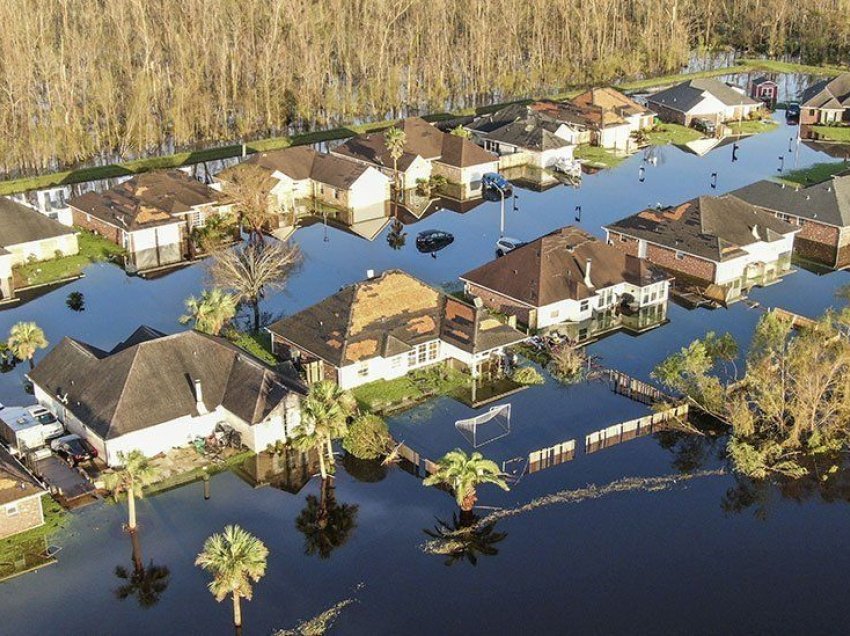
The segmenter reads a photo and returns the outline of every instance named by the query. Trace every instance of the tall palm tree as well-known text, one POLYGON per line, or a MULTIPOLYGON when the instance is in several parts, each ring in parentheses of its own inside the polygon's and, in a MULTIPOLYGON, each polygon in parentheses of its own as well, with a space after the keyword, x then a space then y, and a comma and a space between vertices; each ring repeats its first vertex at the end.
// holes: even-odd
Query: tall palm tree
POLYGON ((319 431, 323 434, 328 456, 328 463, 332 470, 335 463, 332 444, 333 440, 341 438, 346 434, 348 426, 348 419, 354 415, 357 407, 355 399, 350 392, 342 389, 334 382, 324 380, 315 383, 311 386, 308 396, 301 402, 302 417, 306 415, 308 419, 316 423, 319 431))
POLYGON ((11 328, 9 337, 7 343, 8 348, 16 358, 22 361, 28 360, 31 371, 34 367, 34 356, 37 350, 48 346, 48 342, 42 329, 34 322, 18 322, 11 328))
POLYGON ((261 541, 237 525, 227 525, 222 533, 215 534, 208 538, 204 544, 202 552, 197 556, 195 564, 212 574, 213 578, 209 585, 209 589, 219 603, 230 594, 233 602, 234 624, 238 629, 242 626, 241 599, 251 600, 253 592, 252 583, 256 583, 264 576, 267 564, 268 550, 261 541))
POLYGON ((190 297, 184 302, 188 313, 179 318, 180 324, 187 324, 194 321, 195 328, 199 331, 213 335, 218 335, 221 331, 235 316, 237 308, 237 302, 235 297, 218 287, 202 291, 200 298, 190 297))
POLYGON ((306 498, 306 505, 297 518, 295 522, 296 529, 305 536, 305 554, 310 555, 316 554, 322 559, 327 559, 335 549, 343 545, 348 539, 355 528, 358 505, 337 503, 334 494, 334 488, 331 480, 323 480, 320 489, 320 498, 310 494, 306 498))
POLYGON ((318 456, 321 479, 324 483, 328 476, 328 470, 325 455, 325 450, 326 446, 325 441, 327 433, 323 427, 322 423, 316 421, 308 414, 302 412, 300 423, 292 432, 291 445, 297 450, 307 453, 315 451, 318 456))
POLYGON ((471 512, 477 500, 476 490, 479 485, 491 483, 506 491, 510 490, 497 463, 487 459, 480 453, 476 451, 469 455, 462 450, 456 449, 447 453, 437 462, 437 471, 424 479, 423 484, 429 486, 444 484, 448 486, 453 490, 457 502, 462 512, 467 513, 471 512))
POLYGON ((132 596, 136 598, 139 605, 144 608, 149 608, 156 605, 169 584, 170 572, 168 567, 156 565, 151 561, 146 567, 143 562, 138 532, 132 532, 131 537, 133 566, 132 571, 120 565, 115 567, 115 575, 124 582, 115 589, 115 595, 120 601, 132 596))
POLYGON ((406 141, 406 134, 403 130, 393 126, 387 130, 384 134, 385 145, 393 161, 394 187, 397 194, 399 187, 399 179, 397 166, 398 162, 404 152, 404 148, 406 141))
POLYGON ((135 500, 136 496, 143 497, 143 487, 155 479, 158 471, 139 450, 133 450, 125 455, 119 452, 118 456, 122 467, 118 470, 104 476, 104 483, 106 488, 111 491, 116 500, 122 492, 126 492, 128 503, 128 517, 127 530, 134 533, 137 529, 135 500))

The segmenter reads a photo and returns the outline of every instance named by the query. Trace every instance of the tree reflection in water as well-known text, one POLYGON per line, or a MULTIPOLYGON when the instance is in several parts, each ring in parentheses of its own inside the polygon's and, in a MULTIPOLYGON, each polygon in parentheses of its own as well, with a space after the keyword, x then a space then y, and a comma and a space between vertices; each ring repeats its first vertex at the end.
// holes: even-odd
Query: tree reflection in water
POLYGON ((336 502, 331 476, 321 482, 320 498, 310 494, 306 498, 306 505, 295 521, 296 529, 305 536, 304 550, 307 555, 317 555, 322 559, 328 559, 333 551, 346 543, 356 526, 356 518, 359 506, 351 504, 340 504, 336 502))
POLYGON ((80 292, 72 292, 67 295, 66 302, 67 307, 73 311, 80 312, 85 310, 85 301, 84 294, 80 292))
POLYGON ((142 558, 138 529, 129 533, 131 538, 133 568, 129 570, 121 565, 115 567, 115 576, 125 582, 115 589, 115 595, 120 600, 124 600, 130 597, 135 597, 140 607, 147 609, 157 604, 168 586, 170 577, 170 572, 167 566, 155 565, 152 560, 145 567, 142 558))
POLYGON ((391 249, 396 250, 400 250, 405 246, 407 234, 404 230, 404 226, 400 220, 394 218, 387 236, 387 242, 391 249))
POLYGON ((376 483, 385 479, 388 473, 389 466, 382 463, 381 459, 375 460, 368 460, 360 459, 347 452, 342 459, 342 464, 346 472, 357 481, 365 483, 376 483))
POLYGON ((445 565, 450 566, 459 562, 468 561, 472 566, 476 566, 479 556, 495 556, 500 552, 495 546, 507 537, 507 533, 495 531, 495 522, 478 525, 479 518, 472 513, 461 512, 461 514, 454 513, 450 524, 438 519, 434 529, 424 529, 425 534, 434 539, 426 546, 426 551, 432 554, 446 555, 445 565))
POLYGON ((706 468, 713 461, 725 461, 725 452, 727 427, 717 419, 709 416, 700 414, 692 409, 688 417, 688 425, 694 430, 680 429, 670 429, 657 431, 652 435, 660 447, 670 452, 673 456, 672 467, 680 473, 689 473, 706 468))

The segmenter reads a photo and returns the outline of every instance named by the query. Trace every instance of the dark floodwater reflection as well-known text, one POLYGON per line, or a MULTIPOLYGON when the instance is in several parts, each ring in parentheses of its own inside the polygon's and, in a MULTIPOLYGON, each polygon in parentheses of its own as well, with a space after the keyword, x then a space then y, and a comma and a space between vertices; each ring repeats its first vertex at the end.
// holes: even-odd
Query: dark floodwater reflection
POLYGON ((128 533, 132 548, 131 560, 132 564, 130 568, 121 565, 115 566, 115 575, 121 582, 115 590, 115 596, 120 600, 135 598, 139 606, 146 609, 155 606, 168 587, 170 576, 169 567, 155 564, 152 559, 146 565, 143 560, 141 545, 140 530, 135 531, 128 533))
MULTIPOLYGON (((282 472, 271 461, 246 467, 271 487, 258 488, 229 472, 212 478, 212 498, 205 503, 200 482, 139 501, 144 547, 157 564, 168 564, 169 585, 156 604, 143 611, 138 603, 116 600, 115 564, 126 559, 128 537, 121 531, 123 509, 102 503, 72 513, 69 526, 52 540, 63 547, 57 564, 1 585, 2 633, 209 634, 231 629, 231 609, 208 595, 206 578, 193 562, 205 539, 228 523, 238 523, 264 541, 270 550, 267 574, 256 586, 254 600, 244 604, 246 631, 260 635, 318 614, 363 582, 367 584, 337 623, 338 634, 588 633, 833 633, 846 631, 846 574, 850 567, 846 541, 850 518, 845 481, 806 482, 778 487, 746 485, 729 476, 699 478, 660 492, 614 494, 578 504, 550 506, 500 521, 493 534, 509 533, 486 559, 476 547, 477 567, 444 567, 443 560, 422 551, 423 528, 433 528, 435 516, 451 529, 456 502, 396 467, 359 466, 344 460, 335 482, 334 503, 356 509, 332 541, 316 533, 323 494, 306 461, 282 472), (305 535, 322 537, 310 555, 305 535), (768 515, 726 513, 766 509, 768 515), (315 558, 331 545, 330 559, 315 558), (303 514, 304 535, 295 528, 303 514)), ((612 170, 585 176, 580 187, 519 192, 516 212, 507 204, 506 234, 526 240, 575 221, 575 209, 582 208, 580 226, 600 236, 601 226, 653 203, 671 204, 706 193, 722 193, 776 173, 778 155, 786 153, 785 170, 829 159, 805 144, 786 152, 795 130, 781 122, 774 131, 741 142, 734 165, 729 146, 699 156, 668 146, 656 149, 648 162, 639 153, 612 170), (717 173, 717 190, 711 190, 711 173, 717 173)), ((294 234, 306 261, 284 292, 266 299, 262 310, 274 315, 294 312, 363 277, 367 269, 403 268, 435 285, 455 282, 458 275, 490 259, 499 231, 499 202, 484 202, 474 208, 442 209, 395 231, 414 233, 433 226, 452 233, 456 241, 435 259, 417 251, 413 240, 391 239, 392 221, 373 242, 317 223, 294 234)), ((53 345, 66 334, 109 349, 141 322, 167 332, 178 330, 185 297, 198 294, 206 282, 203 265, 187 267, 152 281, 128 277, 111 264, 89 266, 86 277, 0 314, 0 336, 19 320, 37 320, 53 345), (86 311, 69 311, 66 301, 70 292, 84 294, 86 311)), ((556 491, 612 482, 626 476, 660 476, 720 465, 724 438, 657 435, 636 439, 528 476, 508 494, 486 485, 480 492, 481 505, 511 508, 556 491)), ((590 347, 603 363, 644 379, 661 359, 709 330, 733 333, 745 346, 762 311, 740 303, 725 311, 669 309, 669 324, 636 338, 618 333, 590 347)), ((849 280, 845 272, 821 276, 801 269, 751 298, 812 316, 835 304, 834 290, 849 280)), ((538 387, 519 394, 517 417, 529 423, 560 417, 566 428, 594 430, 594 404, 575 405, 568 397, 574 393, 538 387)), ((24 392, 24 364, 0 376, 0 403, 15 404, 30 399, 24 392)))
POLYGON ((507 538, 507 533, 495 531, 496 523, 492 522, 477 526, 479 516, 461 511, 453 513, 451 523, 438 519, 433 529, 425 528, 424 533, 432 539, 425 548, 428 553, 445 556, 444 562, 447 567, 460 563, 467 562, 473 566, 477 565, 479 557, 492 557, 499 554, 498 544, 507 538))

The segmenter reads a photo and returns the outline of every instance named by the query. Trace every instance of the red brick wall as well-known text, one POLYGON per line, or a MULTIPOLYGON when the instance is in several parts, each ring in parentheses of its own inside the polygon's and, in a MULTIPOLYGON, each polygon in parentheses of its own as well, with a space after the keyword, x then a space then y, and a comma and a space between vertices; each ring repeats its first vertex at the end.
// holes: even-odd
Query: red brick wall
POLYGON ((820 111, 817 109, 812 109, 803 107, 805 108, 801 108, 800 121, 799 123, 802 125, 808 125, 817 124, 819 120, 820 111))
POLYGON ((37 527, 43 523, 41 503, 41 498, 37 497, 25 501, 18 504, 18 514, 10 516, 7 514, 4 506, 0 506, 0 538, 5 537, 37 527))
POLYGON ((536 322, 536 315, 532 321, 532 313, 530 309, 514 300, 502 295, 480 287, 471 283, 467 283, 467 293, 472 296, 477 296, 481 299, 485 306, 493 310, 509 315, 515 316, 519 322, 535 329, 537 325, 530 322, 536 322))
MULTIPOLYGON (((715 265, 711 262, 685 254, 681 260, 675 257, 676 251, 651 244, 647 244, 646 259, 673 273, 679 272, 693 278, 712 283, 715 275, 715 265)), ((634 256, 638 256, 638 240, 627 236, 625 242, 620 240, 622 235, 614 232, 609 232, 612 245, 634 256)))
POLYGON ((123 242, 120 229, 107 224, 94 216, 90 216, 83 212, 75 208, 71 207, 73 224, 99 234, 123 248, 123 242))

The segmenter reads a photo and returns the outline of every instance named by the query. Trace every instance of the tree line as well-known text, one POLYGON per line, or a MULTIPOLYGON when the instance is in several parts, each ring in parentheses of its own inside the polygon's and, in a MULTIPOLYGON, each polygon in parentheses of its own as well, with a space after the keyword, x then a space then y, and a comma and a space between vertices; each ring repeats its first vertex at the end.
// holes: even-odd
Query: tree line
POLYGON ((769 55, 796 54, 807 62, 838 62, 850 53, 850 0, 588 0, 579 4, 568 0, 328 0, 184 0, 178 7, 166 0, 9 0, 0 4, 0 100, 0 170, 11 176, 118 160, 412 113, 478 105, 578 85, 679 70, 694 47, 730 47, 769 55))

